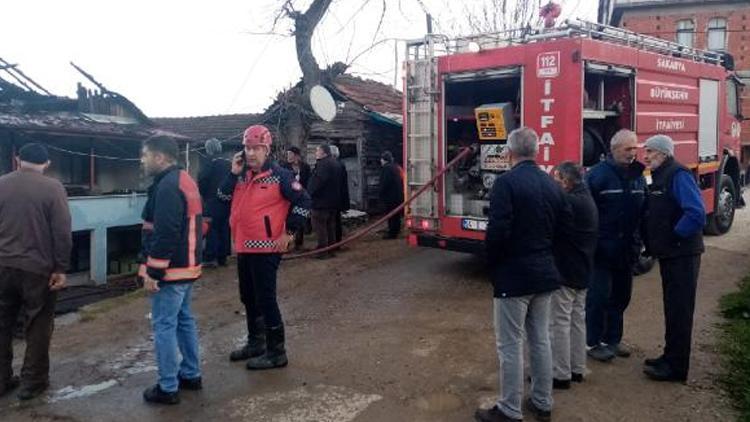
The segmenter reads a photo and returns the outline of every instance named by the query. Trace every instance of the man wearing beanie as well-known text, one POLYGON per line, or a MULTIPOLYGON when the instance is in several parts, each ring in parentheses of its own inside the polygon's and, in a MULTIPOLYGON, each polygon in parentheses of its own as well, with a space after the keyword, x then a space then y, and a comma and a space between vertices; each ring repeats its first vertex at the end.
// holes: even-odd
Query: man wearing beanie
POLYGON ((203 257, 203 268, 213 268, 218 265, 226 266, 227 258, 231 253, 231 240, 229 224, 229 204, 218 196, 219 189, 230 172, 231 164, 229 160, 221 157, 222 149, 222 143, 217 139, 213 138, 205 141, 205 150, 208 157, 201 164, 201 169, 198 176, 198 184, 204 207, 204 219, 208 224, 208 229, 203 257))
POLYGON ((656 134, 645 142, 645 161, 652 173, 652 183, 649 188, 645 238, 647 252, 659 259, 662 282, 665 323, 666 328, 663 354, 657 358, 645 360, 644 373, 651 379, 658 381, 686 382, 688 375, 694 307, 701 255, 704 251, 702 232, 706 216, 701 194, 693 173, 674 159, 674 143, 670 137, 656 134))
POLYGON ((0 178, 0 397, 21 385, 17 397, 21 400, 29 400, 43 393, 49 385, 49 347, 53 329, 56 291, 65 286, 72 244, 71 219, 65 190, 60 182, 43 174, 50 164, 47 151, 42 145, 32 143, 22 146, 16 159, 17 170, 0 178), (12 334, 18 315, 22 309, 25 323, 26 352, 20 378, 13 375, 12 365, 13 359, 12 334))

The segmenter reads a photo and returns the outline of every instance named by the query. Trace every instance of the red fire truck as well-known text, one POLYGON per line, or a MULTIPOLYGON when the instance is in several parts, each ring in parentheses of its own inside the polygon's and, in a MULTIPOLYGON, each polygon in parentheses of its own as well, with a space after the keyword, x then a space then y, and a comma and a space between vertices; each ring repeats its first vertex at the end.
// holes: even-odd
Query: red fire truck
POLYGON ((579 21, 567 21, 563 26, 532 34, 527 29, 453 39, 432 34, 406 45, 408 56, 405 64, 404 149, 407 193, 412 193, 430 183, 458 153, 468 147, 474 151, 437 179, 432 187, 406 207, 409 245, 480 253, 487 224, 488 194, 497 176, 510 168, 504 150, 509 132, 522 125, 533 128, 540 135, 539 165, 548 171, 559 162, 569 159, 586 167, 594 165, 608 154, 610 137, 621 128, 635 130, 641 142, 655 133, 667 134, 675 140, 675 157, 694 171, 709 215, 705 231, 719 235, 731 229, 735 208, 742 205, 740 190, 740 130, 739 81, 731 70, 731 57, 713 52, 703 51, 609 26, 579 21))

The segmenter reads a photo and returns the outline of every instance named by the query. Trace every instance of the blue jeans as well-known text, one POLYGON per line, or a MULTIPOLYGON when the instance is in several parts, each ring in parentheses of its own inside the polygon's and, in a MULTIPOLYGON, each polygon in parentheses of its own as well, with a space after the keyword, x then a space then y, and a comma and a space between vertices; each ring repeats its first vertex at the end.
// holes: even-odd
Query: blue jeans
POLYGON ((186 380, 201 377, 198 338, 196 322, 191 312, 192 291, 193 283, 173 284, 162 282, 160 286, 160 290, 151 296, 152 308, 152 325, 154 333, 155 350, 160 388, 166 392, 176 392, 178 388, 178 375, 186 380), (178 350, 182 357, 180 362, 178 355, 178 350))
POLYGON ((586 299, 586 323, 587 345, 593 347, 603 343, 611 345, 618 345, 622 339, 624 327, 624 313, 628 306, 631 298, 633 277, 631 269, 616 269, 595 265, 586 299))

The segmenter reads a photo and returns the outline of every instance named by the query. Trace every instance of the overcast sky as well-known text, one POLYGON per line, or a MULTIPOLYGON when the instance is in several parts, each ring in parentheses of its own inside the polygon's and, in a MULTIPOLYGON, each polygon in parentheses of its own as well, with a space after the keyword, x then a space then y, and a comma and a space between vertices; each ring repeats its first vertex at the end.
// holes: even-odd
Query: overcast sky
MULTIPOLYGON (((151 117, 204 115, 261 112, 272 100, 277 92, 295 83, 301 74, 297 65, 293 38, 252 34, 269 31, 275 8, 282 0, 217 0, 213 1, 183 0, 132 0, 125 2, 85 0, 3 0, 0 57, 11 63, 18 63, 24 72, 56 95, 74 96, 76 83, 85 80, 68 64, 71 60, 90 73, 109 89, 125 95, 151 117)), ((385 20, 380 31, 376 33, 383 2, 379 0, 335 0, 317 32, 312 46, 321 66, 338 61, 347 62, 371 45, 374 39, 412 39, 422 37, 426 29, 423 6, 436 18, 436 32, 449 32, 461 27, 465 20, 459 10, 450 10, 445 0, 386 0, 385 20)), ((352 74, 393 84, 395 70, 400 68, 394 57, 394 44, 399 43, 399 55, 403 56, 403 41, 386 41, 358 59, 351 68, 352 74)), ((564 0, 563 14, 595 20, 597 0, 564 0)), ((466 0, 455 4, 480 4, 483 0, 466 0)))

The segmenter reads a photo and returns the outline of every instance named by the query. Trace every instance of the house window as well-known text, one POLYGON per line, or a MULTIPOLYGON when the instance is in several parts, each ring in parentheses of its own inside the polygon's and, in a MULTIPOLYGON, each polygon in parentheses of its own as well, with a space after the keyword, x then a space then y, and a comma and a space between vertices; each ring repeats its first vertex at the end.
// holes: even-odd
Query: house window
POLYGON ((707 33, 707 45, 709 50, 724 50, 726 46, 726 31, 727 33, 726 19, 722 18, 714 18, 709 21, 707 33))
POLYGON ((677 22, 676 39, 677 43, 685 46, 692 47, 693 43, 695 28, 694 24, 692 20, 681 20, 677 22))

